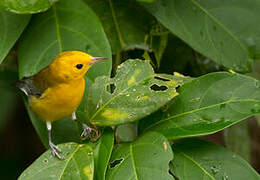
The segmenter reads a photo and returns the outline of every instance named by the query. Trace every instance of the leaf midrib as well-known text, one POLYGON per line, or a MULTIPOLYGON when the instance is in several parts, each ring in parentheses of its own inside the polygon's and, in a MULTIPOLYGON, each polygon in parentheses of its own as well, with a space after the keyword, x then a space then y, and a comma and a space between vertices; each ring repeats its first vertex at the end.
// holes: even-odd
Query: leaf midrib
POLYGON ((62 170, 58 179, 61 180, 63 173, 64 175, 65 170, 67 167, 69 163, 73 157, 74 154, 79 150, 80 146, 81 145, 77 145, 77 146, 74 151, 73 151, 71 155, 67 160, 67 161, 64 166, 63 170, 62 170))
POLYGON ((189 160, 197 166, 200 168, 198 169, 201 169, 204 173, 205 174, 213 180, 217 180, 205 169, 204 169, 202 165, 198 163, 198 162, 188 155, 183 152, 178 152, 180 153, 187 159, 189 160))
POLYGON ((144 132, 145 131, 164 122, 175 118, 189 114, 200 111, 216 107, 220 105, 225 104, 240 102, 246 102, 250 101, 260 103, 260 101, 258 101, 254 99, 242 99, 238 100, 230 100, 215 104, 209 106, 205 106, 200 108, 189 110, 191 111, 186 111, 186 112, 171 116, 165 119, 163 119, 151 125, 146 128, 145 128, 144 132))
POLYGON ((222 27, 222 29, 228 33, 232 39, 233 39, 238 42, 239 46, 247 53, 248 56, 248 51, 246 47, 242 44, 238 38, 236 38, 236 36, 231 32, 221 23, 212 15, 203 7, 197 2, 194 0, 189 0, 189 1, 200 9, 211 19, 217 24, 221 27, 222 27))
POLYGON ((119 26, 115 13, 114 8, 112 2, 112 0, 109 0, 109 5, 111 12, 114 24, 115 24, 115 26, 118 36, 118 37, 122 50, 125 46, 125 44, 123 39, 122 36, 119 26))
POLYGON ((60 32, 59 22, 57 13, 57 9, 55 4, 53 4, 52 8, 54 15, 55 23, 56 27, 56 31, 57 41, 59 46, 59 50, 61 54, 63 48, 62 47, 61 37, 60 32))
POLYGON ((99 112, 105 108, 111 101, 118 97, 131 88, 137 84, 139 84, 141 82, 153 77, 154 76, 155 76, 154 72, 151 76, 148 76, 148 77, 141 80, 135 83, 134 83, 130 86, 128 86, 128 87, 117 94, 113 96, 102 106, 97 110, 89 120, 91 122, 99 112))

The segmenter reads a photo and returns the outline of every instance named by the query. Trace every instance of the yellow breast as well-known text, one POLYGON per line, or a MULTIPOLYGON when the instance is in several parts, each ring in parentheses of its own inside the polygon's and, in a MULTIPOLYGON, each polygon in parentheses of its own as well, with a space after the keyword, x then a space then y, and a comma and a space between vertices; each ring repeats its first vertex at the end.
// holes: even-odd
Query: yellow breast
POLYGON ((32 110, 39 118, 45 121, 54 121, 63 118, 72 114, 76 109, 80 103, 82 99, 84 93, 85 87, 85 82, 84 78, 81 78, 74 81, 72 81, 68 83, 64 83, 58 84, 49 88, 45 90, 41 97, 39 98, 33 96, 30 100, 29 102, 32 110))

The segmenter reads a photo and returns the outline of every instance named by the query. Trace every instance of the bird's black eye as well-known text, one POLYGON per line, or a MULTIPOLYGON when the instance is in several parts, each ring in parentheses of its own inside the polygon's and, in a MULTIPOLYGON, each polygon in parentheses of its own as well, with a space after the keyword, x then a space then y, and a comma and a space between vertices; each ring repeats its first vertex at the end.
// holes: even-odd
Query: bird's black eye
POLYGON ((80 69, 84 66, 81 64, 77 64, 76 67, 78 69, 80 69))

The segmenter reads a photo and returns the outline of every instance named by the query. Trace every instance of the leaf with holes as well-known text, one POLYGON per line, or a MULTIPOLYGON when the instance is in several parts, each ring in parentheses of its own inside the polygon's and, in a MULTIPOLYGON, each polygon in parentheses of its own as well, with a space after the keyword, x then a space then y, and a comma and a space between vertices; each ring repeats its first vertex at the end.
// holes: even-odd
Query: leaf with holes
POLYGON ((171 180, 174 178, 168 173, 169 169, 169 163, 173 158, 173 154, 170 146, 166 138, 160 134, 154 132, 150 132, 138 138, 135 142, 131 143, 119 144, 113 152, 110 160, 110 164, 106 176, 106 180, 120 180, 124 179, 145 180, 156 180, 160 179, 167 180, 171 180))
MULTIPOLYGON (((85 3, 80 0, 76 3, 72 0, 63 0, 56 3, 46 12, 39 14, 33 16, 30 23, 25 31, 19 44, 18 55, 19 74, 20 78, 33 75, 35 74, 50 63, 56 55, 63 51, 72 50, 77 50, 84 51, 87 45, 88 47, 88 53, 94 56, 98 56, 111 57, 111 49, 101 24, 98 18, 90 8, 85 3)), ((53 139, 55 143, 61 143, 71 141, 80 142, 78 129, 76 124, 69 120, 69 118, 53 122, 53 139)), ((97 76, 103 75, 110 76, 111 66, 111 60, 105 60, 105 61, 97 63, 91 67, 87 74, 86 78, 87 82, 86 93, 88 93, 88 88, 97 76)), ((36 130, 47 148, 48 142, 46 127, 44 122, 36 118, 32 112, 31 113, 28 106, 29 114, 36 130)), ((86 102, 82 101, 83 106, 86 102)))
POLYGON ((250 77, 242 75, 219 72, 205 75, 194 79, 186 83, 178 89, 179 96, 178 96, 172 101, 167 110, 159 111, 143 120, 140 125, 143 129, 157 131, 163 133, 168 139, 178 139, 186 137, 206 135, 216 132, 234 124, 252 115, 260 113, 260 82, 250 77))
POLYGON ((150 114, 155 111, 175 97, 177 93, 175 89, 181 82, 170 79, 174 77, 170 75, 165 75, 155 74, 151 66, 148 61, 134 60, 128 60, 118 67, 116 76, 110 80, 108 77, 100 77, 96 79, 94 84, 92 85, 86 98, 86 106, 80 114, 81 114, 81 119, 84 119, 95 125, 102 126, 108 126, 121 124, 136 121, 150 114))
POLYGON ((30 18, 30 15, 18 15, 1 10, 0 11, 0 57, 0 63, 4 60, 8 53, 15 43, 23 31, 26 26, 29 22, 30 18))
POLYGON ((195 176, 197 179, 214 180, 226 180, 230 179, 232 180, 241 179, 259 180, 259 176, 257 172, 244 160, 240 157, 234 153, 227 150, 219 145, 200 140, 184 140, 184 141, 177 143, 173 145, 174 158, 170 165, 171 167, 171 171, 179 180, 190 179, 194 179, 195 176))
POLYGON ((94 173, 94 157, 92 147, 86 144, 82 145, 74 143, 65 143, 67 144, 62 144, 58 146, 62 151, 61 155, 65 160, 60 160, 52 156, 50 150, 49 150, 43 154, 28 167, 21 175, 18 179, 21 180, 47 179, 50 180, 63 179, 67 179, 92 180, 94 173))
POLYGON ((8 11, 20 14, 28 14, 37 13, 45 11, 50 8, 52 4, 59 0, 0 0, 0 5, 1 5, 8 11))
POLYGON ((147 10, 152 14, 166 27, 172 32, 187 43, 197 51, 210 58, 216 62, 237 71, 247 71, 251 70, 252 62, 252 58, 260 58, 260 46, 259 31, 255 30, 260 28, 259 19, 260 21, 260 10, 259 12, 260 2, 257 0, 246 1, 242 0, 230 1, 220 0, 216 1, 200 0, 158 0, 153 3, 143 3, 147 10))
POLYGON ((143 8, 137 3, 133 0, 115 1, 117 0, 85 0, 87 3, 99 16, 102 22, 103 26, 111 45, 113 53, 119 52, 119 51, 132 49, 136 48, 143 49, 147 49, 149 48, 146 42, 146 35, 148 35, 153 22, 153 17, 149 13, 145 12, 143 8))

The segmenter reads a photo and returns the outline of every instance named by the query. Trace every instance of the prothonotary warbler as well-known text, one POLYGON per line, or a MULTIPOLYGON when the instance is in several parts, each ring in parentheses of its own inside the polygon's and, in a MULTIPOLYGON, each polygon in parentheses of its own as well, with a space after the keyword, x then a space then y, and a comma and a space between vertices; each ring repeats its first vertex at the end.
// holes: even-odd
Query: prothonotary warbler
POLYGON ((62 151, 52 142, 51 137, 51 122, 58 120, 67 116, 71 115, 72 120, 76 121, 82 124, 83 132, 81 136, 86 137, 90 137, 93 131, 98 137, 99 131, 86 125, 77 120, 75 112, 76 109, 80 103, 84 93, 85 89, 85 84, 84 75, 93 64, 99 61, 108 58, 102 57, 94 57, 90 55, 83 52, 77 51, 68 51, 59 54, 51 63, 51 64, 43 69, 38 73, 34 76, 25 78, 17 82, 16 85, 19 88, 29 97, 29 104, 31 109, 36 115, 40 119, 46 121, 47 129, 48 131, 49 145, 52 155, 62 159, 58 152, 62 151))

